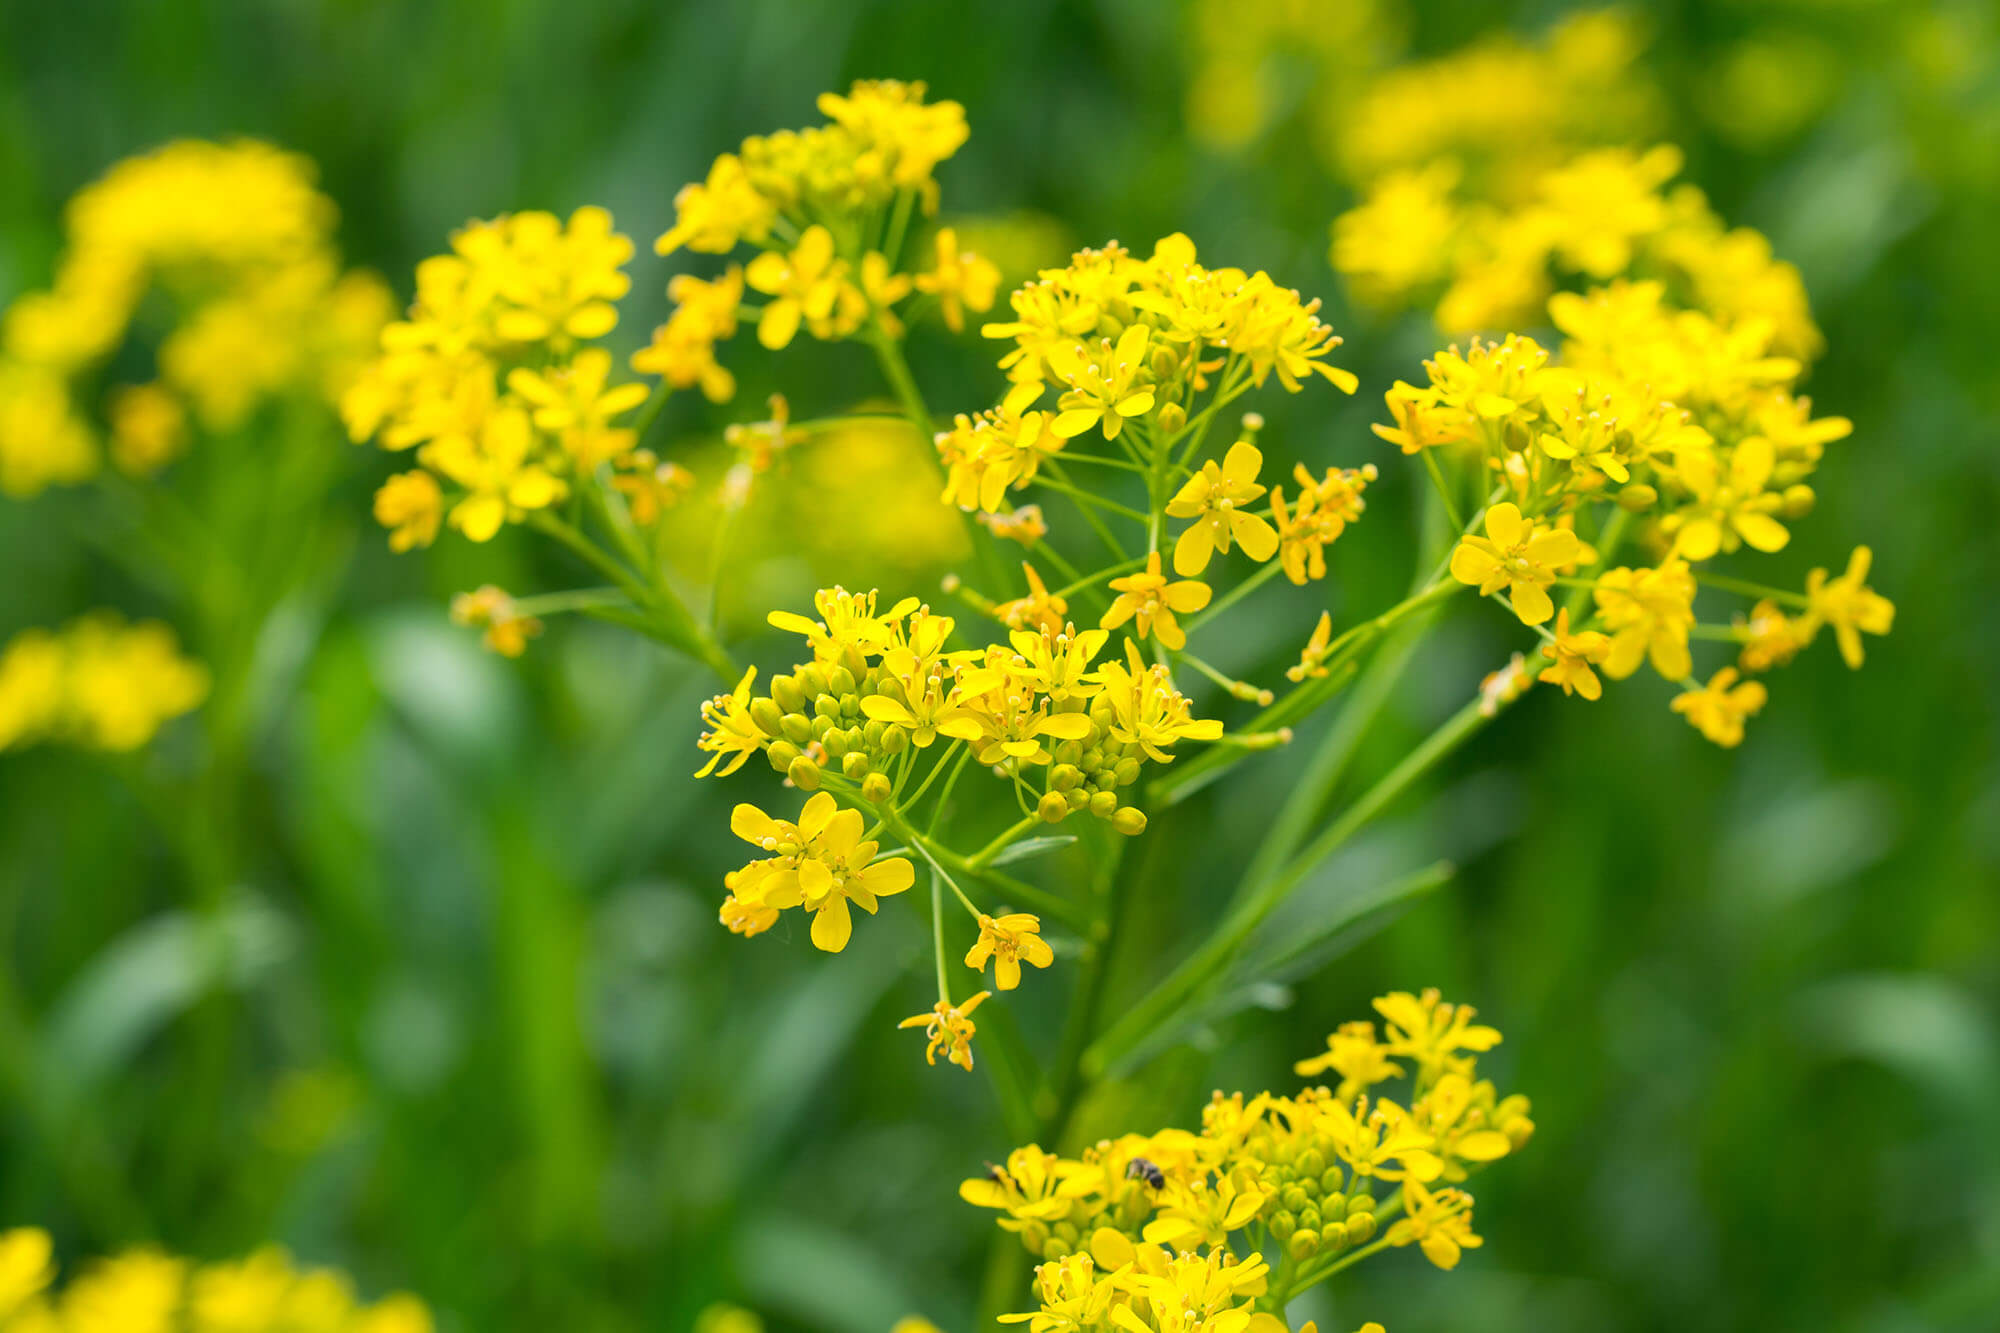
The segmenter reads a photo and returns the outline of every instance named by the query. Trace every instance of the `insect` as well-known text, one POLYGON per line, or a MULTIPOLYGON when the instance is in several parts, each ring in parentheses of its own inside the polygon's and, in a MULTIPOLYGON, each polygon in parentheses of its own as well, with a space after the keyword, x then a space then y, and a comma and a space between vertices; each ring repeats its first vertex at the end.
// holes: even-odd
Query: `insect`
POLYGON ((1128 1165, 1126 1175, 1128 1179, 1143 1179, 1149 1187, 1156 1190, 1164 1187, 1165 1177, 1160 1167, 1148 1159, 1136 1156, 1128 1165))
POLYGON ((997 1184, 1008 1185, 1012 1183, 1011 1178, 1005 1170, 990 1162, 985 1163, 987 1179, 997 1184))

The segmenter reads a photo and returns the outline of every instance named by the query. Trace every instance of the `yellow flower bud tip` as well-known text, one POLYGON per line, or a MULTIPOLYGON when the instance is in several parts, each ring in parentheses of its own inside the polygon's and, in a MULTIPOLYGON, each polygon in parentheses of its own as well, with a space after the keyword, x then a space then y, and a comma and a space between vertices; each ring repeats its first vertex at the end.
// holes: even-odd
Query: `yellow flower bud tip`
POLYGON ((1135 807, 1127 806, 1116 809, 1112 817, 1112 826, 1118 832, 1127 836, 1136 836, 1144 831, 1148 823, 1146 814, 1135 807))
POLYGON ((792 761, 787 770, 787 779, 794 786, 801 790, 809 792, 817 791, 820 785, 821 777, 819 766, 810 759, 802 755, 792 761))
POLYGON ((873 804, 879 805, 889 800, 894 792, 890 778, 885 774, 876 772, 868 774, 863 781, 861 789, 863 798, 873 804))
POLYGON ((1052 824, 1060 823, 1070 812, 1071 807, 1064 793, 1055 791, 1043 794, 1038 803, 1036 812, 1038 817, 1045 822, 1052 824))

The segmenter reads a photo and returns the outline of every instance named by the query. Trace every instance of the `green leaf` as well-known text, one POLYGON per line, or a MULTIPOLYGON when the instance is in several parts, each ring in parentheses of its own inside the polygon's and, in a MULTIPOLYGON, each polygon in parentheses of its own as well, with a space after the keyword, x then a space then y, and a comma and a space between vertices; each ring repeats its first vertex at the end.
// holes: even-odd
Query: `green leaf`
POLYGON ((1031 838, 1012 844, 993 857, 989 865, 995 868, 1028 860, 1051 853, 1076 842, 1078 837, 1072 835, 1051 835, 1031 838))

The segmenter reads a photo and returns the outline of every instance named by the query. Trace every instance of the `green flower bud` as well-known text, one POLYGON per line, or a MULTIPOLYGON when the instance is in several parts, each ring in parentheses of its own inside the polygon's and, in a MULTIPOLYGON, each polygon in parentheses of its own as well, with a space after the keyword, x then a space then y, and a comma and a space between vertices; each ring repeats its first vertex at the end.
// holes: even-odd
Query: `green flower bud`
POLYGON ((814 698, 813 711, 819 717, 836 720, 841 717, 841 704, 839 699, 833 695, 824 693, 814 698))
POLYGON ((889 729, 887 724, 879 720, 870 720, 862 727, 863 746, 871 751, 880 752, 889 729))
POLYGON ((1295 1212, 1303 1210, 1312 1204, 1312 1200, 1305 1190, 1295 1183, 1285 1187, 1280 1197, 1285 1209, 1295 1212))
POLYGON ((835 666, 828 677, 828 691, 832 694, 843 698, 857 693, 859 685, 853 673, 845 666, 835 666))
POLYGON ((841 768, 844 775, 851 780, 859 780, 869 775, 871 766, 867 754, 858 749, 849 749, 841 761, 841 768))
POLYGON ((814 739, 813 719, 800 712, 786 713, 781 720, 781 730, 786 739, 797 745, 804 745, 814 739))
POLYGON ((789 714, 806 712, 809 702, 808 697, 794 677, 789 675, 777 675, 771 681, 771 697, 784 713, 789 714))
POLYGON ((1376 1230, 1376 1222, 1372 1213, 1365 1212, 1350 1216, 1345 1223, 1345 1227, 1349 1242, 1353 1244, 1364 1244, 1372 1238, 1376 1230))
POLYGON ((1087 793, 1081 789, 1075 789, 1063 794, 1068 809, 1073 813, 1085 809, 1088 802, 1087 793))
POLYGON ((787 770, 787 776, 798 789, 809 792, 819 789, 821 781, 820 769, 813 761, 802 755, 792 761, 787 770))
POLYGON ((1114 770, 1114 778, 1119 786, 1129 785, 1137 780, 1140 770, 1140 762, 1135 758, 1128 757, 1119 761, 1114 770))
POLYGON ((827 716, 817 716, 812 721, 810 730, 812 739, 822 741, 834 730, 837 724, 835 719, 827 716))
POLYGON ((1346 1214, 1350 1219, 1361 1214, 1372 1214, 1376 1205, 1373 1197, 1364 1192, 1357 1192, 1348 1198, 1346 1206, 1346 1214))
POLYGON ((1652 486, 1642 483, 1631 483, 1620 489, 1615 498, 1619 506, 1629 512, 1641 512, 1651 508, 1657 504, 1659 498, 1657 490, 1652 486))
POLYGON ((892 756, 902 753, 910 744, 909 734, 900 727, 886 727, 878 747, 885 756, 892 756))
POLYGON ((1282 1243, 1288 1239, 1297 1229, 1297 1218, 1289 1212, 1281 1210, 1272 1214, 1267 1224, 1273 1237, 1282 1243))
POLYGON ((1112 817, 1112 825, 1116 831, 1127 836, 1135 836, 1143 832, 1147 824, 1147 816, 1135 807, 1128 806, 1117 809, 1112 817))
POLYGON ((1036 815, 1045 822, 1052 824, 1060 823, 1070 812, 1070 806, 1064 794, 1057 792, 1047 792, 1040 800, 1037 805, 1036 815))
POLYGON ((781 773, 787 772, 791 763, 802 755, 799 747, 786 741, 775 741, 767 748, 766 755, 774 770, 781 773))
POLYGON ((766 735, 775 738, 783 735, 784 712, 772 698, 760 696, 751 700, 748 710, 753 721, 766 735))
POLYGON ((1071 1248, 1059 1239, 1052 1236, 1044 1242, 1040 1250, 1040 1254, 1043 1260, 1051 1262, 1058 1261, 1066 1257, 1072 1252, 1071 1248))
POLYGON ((1317 1231, 1322 1223, 1322 1216, 1319 1210, 1310 1204, 1295 1210, 1301 1227, 1317 1231))
POLYGON ((1295 1260, 1303 1260, 1308 1259, 1318 1252, 1320 1239, 1318 1233, 1312 1229, 1301 1228, 1293 1233, 1285 1243, 1286 1253, 1295 1260))
POLYGON ((1160 408, 1157 417, 1160 427, 1168 434, 1176 433, 1184 428, 1187 418, 1185 409, 1178 404, 1169 402, 1160 408))
POLYGON ((827 680, 825 671, 815 663, 798 669, 794 674, 794 678, 805 699, 814 699, 827 693, 827 680))
POLYGON ((1809 515, 1815 506, 1816 498, 1814 491, 1809 485, 1801 483, 1786 487, 1782 494, 1782 515, 1788 519, 1800 519, 1809 515))
POLYGON ((1320 1182, 1323 1193, 1330 1196, 1339 1194, 1343 1187, 1344 1181, 1341 1168, 1336 1165, 1328 1167, 1322 1176, 1320 1182))
POLYGON ((1100 752, 1094 749, 1085 752, 1076 764, 1085 775, 1095 775, 1104 767, 1104 758, 1100 752))
POLYGON ((1059 792, 1068 792, 1080 785, 1083 779, 1083 774, 1075 765, 1067 763, 1057 763, 1049 772, 1049 783, 1052 790, 1059 792))
POLYGON ((861 789, 863 798, 873 804, 881 804, 889 800, 893 793, 892 783, 887 775, 879 772, 874 772, 867 775, 863 781, 861 789))
POLYGON ((1509 451, 1517 453, 1525 451, 1532 442, 1532 434, 1526 425, 1515 419, 1509 419, 1503 433, 1503 443, 1509 451))
POLYGON ((1342 1222, 1334 1222, 1323 1227, 1321 1235, 1323 1248, 1336 1251, 1346 1247, 1350 1239, 1348 1225, 1342 1222))
POLYGON ((1091 795, 1088 802, 1089 811, 1095 817, 1110 819, 1117 809, 1117 800, 1114 792, 1099 790, 1091 795))
POLYGON ((830 758, 837 761, 843 759, 849 751, 847 731, 837 726, 830 726, 821 739, 830 758))
POLYGON ((1324 1154, 1316 1148, 1309 1148, 1300 1153, 1296 1163, 1298 1171, 1302 1176, 1317 1177, 1322 1174, 1326 1166, 1324 1154))
POLYGON ((1050 749, 1054 765, 1066 767, 1075 765, 1083 753, 1083 747, 1079 741, 1067 740, 1060 742, 1050 749))

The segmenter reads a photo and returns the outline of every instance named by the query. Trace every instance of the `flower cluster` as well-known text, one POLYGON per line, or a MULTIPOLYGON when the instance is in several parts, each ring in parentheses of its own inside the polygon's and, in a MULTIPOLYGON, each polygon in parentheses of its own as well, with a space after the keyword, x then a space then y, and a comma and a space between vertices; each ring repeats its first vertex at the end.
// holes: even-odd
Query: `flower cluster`
POLYGON ((1390 993, 1374 1002, 1384 1031, 1368 1020, 1345 1024, 1329 1038, 1326 1053, 1298 1063, 1297 1072, 1329 1080, 1291 1095, 1213 1094, 1198 1131, 1171 1129, 1101 1141, 1070 1159, 1028 1144, 959 1187, 966 1202, 998 1212, 998 1223, 1043 1262, 1035 1274, 1040 1310, 1006 1317, 1038 1331, 1119 1329, 1143 1333, 1284 1331, 1283 1310, 1292 1297, 1357 1259, 1385 1248, 1415 1245, 1441 1270, 1456 1266, 1464 1250, 1478 1247, 1466 1183, 1472 1173, 1524 1147, 1534 1130, 1526 1098, 1500 1095, 1476 1070, 1477 1056, 1500 1041, 1497 1030, 1474 1023, 1475 1011, 1424 994, 1390 993), (1401 1102, 1377 1092, 1379 1084, 1406 1078, 1409 1093, 1401 1102))
POLYGON ((1745 719, 1765 703, 1765 686, 1738 678, 1783 664, 1830 626, 1850 666, 1862 663, 1861 633, 1887 633, 1894 607, 1866 586, 1871 554, 1861 547, 1840 578, 1815 570, 1803 594, 1769 589, 1699 568, 1720 555, 1781 550, 1814 501, 1808 481, 1828 446, 1851 431, 1845 418, 1813 418, 1811 400, 1795 392, 1804 362, 1781 352, 1774 321, 1753 315, 1729 320, 1673 304, 1664 282, 1617 280, 1584 294, 1557 293, 1548 314, 1564 337, 1556 356, 1521 334, 1444 351, 1426 364, 1427 385, 1397 384, 1386 395, 1393 424, 1375 430, 1411 455, 1434 450, 1474 475, 1487 498, 1481 529, 1464 534, 1451 558, 1450 574, 1488 596, 1504 595, 1520 619, 1543 636, 1541 679, 1593 700, 1602 693, 1596 670, 1621 680, 1646 663, 1687 690, 1673 705, 1715 743, 1735 745, 1745 719), (1699 626, 1694 601, 1703 583, 1756 599, 1750 617, 1729 626, 1699 626), (1693 636, 1736 643, 1739 661, 1701 686, 1691 679, 1693 636), (1650 563, 1614 566, 1615 547, 1633 528, 1650 563), (1551 589, 1569 588, 1560 615, 1551 589))
POLYGON ((636 430, 621 421, 650 396, 642 383, 615 383, 613 358, 597 341, 614 329, 632 247, 603 209, 583 207, 565 222, 546 212, 526 212, 469 225, 452 236, 452 253, 427 259, 417 270, 417 296, 406 318, 383 330, 380 354, 344 397, 342 411, 355 441, 376 437, 386 450, 415 449, 420 468, 391 477, 376 495, 375 512, 399 551, 430 544, 444 520, 476 542, 561 501, 575 482, 599 471, 643 471, 636 430))
POLYGON ((359 1301, 345 1275, 325 1269, 299 1270, 282 1250, 270 1247, 240 1261, 200 1264, 142 1248, 96 1263, 56 1289, 57 1270, 49 1235, 35 1228, 0 1232, 0 1326, 12 1333, 97 1333, 113 1329, 187 1333, 430 1333, 435 1325, 425 1305, 414 1297, 394 1294, 372 1304, 359 1301))
POLYGON ((1603 282, 1622 276, 1658 280, 1680 306, 1706 313, 1724 325, 1768 322, 1770 346, 1780 355, 1810 359, 1821 349, 1802 281, 1794 266, 1775 259, 1767 239, 1750 228, 1726 228, 1697 186, 1668 186, 1682 165, 1679 149, 1661 144, 1644 151, 1621 146, 1591 150, 1536 171, 1523 198, 1505 205, 1464 188, 1461 170, 1450 160, 1390 172, 1374 180, 1361 204, 1335 221, 1332 260, 1361 298, 1379 306, 1431 305, 1441 330, 1453 334, 1520 326, 1538 319, 1558 279, 1603 282))
POLYGON ((769 350, 786 348, 802 329, 820 340, 839 340, 868 330, 873 337, 898 338, 904 327, 895 308, 915 292, 932 299, 948 328, 962 329, 965 311, 990 308, 1000 279, 995 265, 960 245, 956 230, 942 227, 933 236, 933 266, 915 275, 898 271, 909 215, 914 204, 933 214, 939 201, 934 172, 969 136, 962 106, 953 101, 926 103, 923 83, 857 81, 846 95, 823 93, 818 103, 829 124, 746 139, 737 153, 718 156, 704 181, 686 185, 676 197, 676 222, 655 244, 662 256, 683 248, 721 256, 746 243, 761 250, 746 266, 732 265, 712 281, 683 274, 669 290, 677 309, 633 364, 680 388, 696 386, 716 402, 732 395, 734 379, 715 359, 716 344, 734 335, 745 287, 765 300, 755 319, 759 343, 769 350))
POLYGON ((198 707, 209 691, 207 669, 182 655, 172 630, 157 621, 128 626, 113 613, 99 612, 77 619, 57 631, 30 628, 16 635, 0 653, 0 750, 49 741, 114 752, 135 750, 147 743, 166 722, 198 707))
POLYGON ((261 402, 292 392, 333 399, 353 380, 392 307, 381 279, 362 271, 343 272, 331 240, 337 210, 317 189, 310 162, 262 143, 180 141, 120 163, 71 199, 64 247, 50 288, 21 295, 0 318, 0 492, 28 497, 53 484, 75 484, 97 475, 107 441, 113 464, 131 475, 151 475, 182 451, 193 424, 220 434, 240 427, 261 402), (157 379, 144 384, 100 386, 98 379, 131 330, 143 299, 160 292, 173 323, 156 350, 157 379), (106 427, 97 426, 87 404, 102 390, 106 427))

